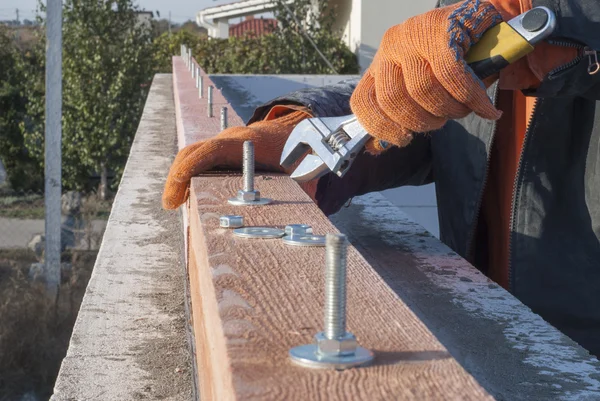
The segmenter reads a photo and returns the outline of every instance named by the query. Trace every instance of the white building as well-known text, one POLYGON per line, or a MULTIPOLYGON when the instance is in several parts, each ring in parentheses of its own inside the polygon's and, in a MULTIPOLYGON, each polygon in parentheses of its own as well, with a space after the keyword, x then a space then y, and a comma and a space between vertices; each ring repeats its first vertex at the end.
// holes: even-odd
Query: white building
POLYGON ((435 8, 436 0, 422 0, 418 1, 410 0, 332 0, 328 3, 337 6, 338 15, 336 28, 343 32, 343 37, 350 49, 356 53, 362 70, 366 69, 370 64, 384 34, 387 29, 411 17, 435 8))
MULTIPOLYGON (((338 16, 336 27, 342 34, 344 40, 352 51, 356 52, 362 70, 366 69, 370 64, 382 38, 385 31, 390 27, 402 22, 408 18, 434 8, 436 0, 330 0, 331 4, 337 6, 338 16)), ((196 19, 197 24, 207 29, 210 37, 227 38, 229 33, 229 20, 250 15, 272 12, 276 4, 271 0, 243 0, 243 1, 207 8, 198 12, 196 19)), ((288 0, 290 4, 294 0, 288 0)))

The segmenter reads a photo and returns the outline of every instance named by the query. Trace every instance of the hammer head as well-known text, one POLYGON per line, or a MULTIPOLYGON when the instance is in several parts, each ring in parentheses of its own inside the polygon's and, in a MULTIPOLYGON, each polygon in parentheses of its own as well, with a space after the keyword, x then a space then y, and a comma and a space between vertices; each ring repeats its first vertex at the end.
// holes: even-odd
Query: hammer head
POLYGON ((342 177, 349 168, 353 160, 370 137, 358 122, 353 115, 337 117, 313 118, 304 120, 295 127, 288 139, 283 150, 280 163, 285 168, 289 168, 311 149, 313 154, 307 155, 290 176, 295 180, 301 182, 318 178, 331 171, 342 177))

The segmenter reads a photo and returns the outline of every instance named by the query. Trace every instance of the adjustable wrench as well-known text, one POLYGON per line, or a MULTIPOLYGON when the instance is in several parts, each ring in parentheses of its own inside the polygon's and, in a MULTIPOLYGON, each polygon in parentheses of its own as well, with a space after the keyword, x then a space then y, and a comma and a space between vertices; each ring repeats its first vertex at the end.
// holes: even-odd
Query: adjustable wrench
MULTIPOLYGON (((290 176, 298 182, 307 181, 321 177, 330 171, 343 178, 354 160, 371 137, 363 128, 354 115, 335 117, 313 118, 304 120, 295 127, 285 144, 281 157, 280 164, 285 168, 290 167, 312 148, 312 154, 307 155, 290 176)), ((483 79, 498 73, 501 69, 523 57, 534 50, 534 45, 546 38, 552 33, 556 25, 556 19, 554 13, 546 7, 537 7, 506 22, 501 23, 488 30, 476 45, 471 48, 466 57, 467 62, 479 78, 483 79)))

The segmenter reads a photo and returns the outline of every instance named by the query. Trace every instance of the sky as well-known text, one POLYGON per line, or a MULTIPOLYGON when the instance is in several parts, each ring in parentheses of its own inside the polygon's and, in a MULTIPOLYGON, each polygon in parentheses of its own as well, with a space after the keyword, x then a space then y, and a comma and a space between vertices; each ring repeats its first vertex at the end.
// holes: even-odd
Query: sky
MULTIPOLYGON (((145 10, 154 12, 159 11, 161 18, 168 18, 169 12, 171 12, 171 18, 174 23, 180 23, 189 20, 195 21, 195 17, 197 12, 207 7, 234 2, 236 0, 135 0, 138 5, 145 10)), ((0 0, 0 20, 12 19, 16 19, 16 9, 19 8, 20 19, 34 19, 36 7, 38 3, 37 0, 0 0)))

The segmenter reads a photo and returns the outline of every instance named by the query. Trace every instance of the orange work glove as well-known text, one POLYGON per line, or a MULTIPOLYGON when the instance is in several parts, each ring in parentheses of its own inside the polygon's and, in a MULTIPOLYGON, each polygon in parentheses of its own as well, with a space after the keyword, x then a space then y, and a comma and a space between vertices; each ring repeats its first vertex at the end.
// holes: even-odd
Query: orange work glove
POLYGON ((497 119, 502 115, 493 105, 486 93, 485 86, 464 61, 464 57, 469 50, 489 28, 501 22, 503 18, 490 2, 477 0, 469 0, 458 4, 436 9, 412 18, 389 29, 385 34, 373 62, 355 89, 351 98, 351 107, 359 122, 375 138, 366 145, 371 154, 383 151, 380 140, 399 146, 406 146, 412 138, 413 133, 429 132, 440 128, 450 119, 462 118, 472 112, 488 119, 497 119))
MULTIPOLYGON (((163 208, 168 209, 175 209, 185 202, 189 195, 189 187, 191 178, 201 172, 216 168, 231 169, 241 169, 243 142, 247 140, 253 140, 255 147, 255 165, 257 169, 274 172, 287 172, 279 164, 280 158, 284 145, 292 130, 299 122, 312 115, 305 109, 296 110, 281 106, 276 106, 270 111, 265 120, 256 122, 248 126, 232 127, 223 131, 214 138, 189 145, 178 153, 172 165, 166 181, 163 197, 163 208)), ((316 191, 316 182, 303 187, 313 198, 316 191)))

